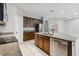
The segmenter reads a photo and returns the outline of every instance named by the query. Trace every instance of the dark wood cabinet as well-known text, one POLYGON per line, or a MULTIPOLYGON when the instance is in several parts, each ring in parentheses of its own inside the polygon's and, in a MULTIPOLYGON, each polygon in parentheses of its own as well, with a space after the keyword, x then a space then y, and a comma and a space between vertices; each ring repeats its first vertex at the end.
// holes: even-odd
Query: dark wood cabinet
POLYGON ((37 19, 30 17, 25 17, 24 15, 23 20, 23 26, 26 27, 35 27, 35 24, 42 24, 43 21, 39 19, 37 19))
POLYGON ((44 51, 49 55, 50 55, 50 41, 48 36, 41 35, 37 34, 35 34, 35 45, 44 51))
POLYGON ((24 40, 25 41, 29 40, 34 39, 34 32, 24 32, 23 36, 24 35, 23 41, 24 40))
POLYGON ((24 17, 23 23, 25 24, 22 26, 27 27, 34 27, 34 20, 33 19, 28 17, 24 17))
POLYGON ((42 50, 43 48, 43 36, 41 35, 39 35, 39 46, 42 50))
POLYGON ((43 47, 44 51, 48 54, 50 54, 50 42, 49 37, 45 36, 43 36, 43 47))
POLYGON ((35 34, 35 45, 38 46, 39 46, 39 35, 35 34))

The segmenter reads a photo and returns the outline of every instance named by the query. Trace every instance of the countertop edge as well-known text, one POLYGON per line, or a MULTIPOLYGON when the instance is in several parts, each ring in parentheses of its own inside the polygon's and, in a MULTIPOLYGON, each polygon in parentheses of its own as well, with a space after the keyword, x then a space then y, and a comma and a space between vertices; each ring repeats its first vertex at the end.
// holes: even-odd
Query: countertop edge
POLYGON ((59 40, 70 41, 75 42, 76 41, 76 37, 74 40, 69 39, 71 40, 67 39, 61 38, 55 36, 51 36, 50 34, 47 35, 46 33, 46 35, 42 33, 36 33, 34 34, 38 34, 50 37, 50 38, 61 39, 59 40))

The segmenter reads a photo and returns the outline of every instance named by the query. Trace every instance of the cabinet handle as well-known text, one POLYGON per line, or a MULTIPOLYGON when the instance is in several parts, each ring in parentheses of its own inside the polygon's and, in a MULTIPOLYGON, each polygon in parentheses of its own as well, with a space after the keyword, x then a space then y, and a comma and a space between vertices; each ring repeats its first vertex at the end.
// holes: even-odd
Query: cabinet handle
POLYGON ((59 43, 67 45, 67 42, 61 40, 57 40, 59 43))

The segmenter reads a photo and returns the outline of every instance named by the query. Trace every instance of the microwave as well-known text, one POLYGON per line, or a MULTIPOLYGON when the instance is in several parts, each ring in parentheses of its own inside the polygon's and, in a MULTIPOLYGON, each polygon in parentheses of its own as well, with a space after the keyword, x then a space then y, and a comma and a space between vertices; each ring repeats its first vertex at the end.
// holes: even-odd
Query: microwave
POLYGON ((8 19, 7 8, 7 7, 6 3, 0 3, 0 25, 4 25, 8 19))

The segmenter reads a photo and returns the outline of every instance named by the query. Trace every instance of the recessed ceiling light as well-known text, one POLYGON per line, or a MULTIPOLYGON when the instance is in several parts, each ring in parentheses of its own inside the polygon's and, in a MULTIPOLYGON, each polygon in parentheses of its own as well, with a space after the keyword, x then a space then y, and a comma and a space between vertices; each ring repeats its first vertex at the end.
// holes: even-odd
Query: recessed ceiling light
POLYGON ((53 12, 53 10, 50 10, 50 12, 53 12))
POLYGON ((76 16, 79 14, 76 12, 73 14, 76 16))
POLYGON ((64 12, 64 10, 63 10, 60 11, 62 15, 64 12))

